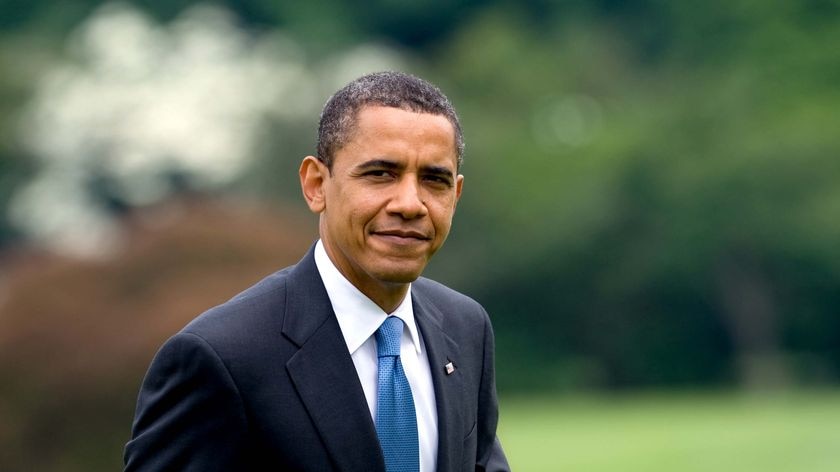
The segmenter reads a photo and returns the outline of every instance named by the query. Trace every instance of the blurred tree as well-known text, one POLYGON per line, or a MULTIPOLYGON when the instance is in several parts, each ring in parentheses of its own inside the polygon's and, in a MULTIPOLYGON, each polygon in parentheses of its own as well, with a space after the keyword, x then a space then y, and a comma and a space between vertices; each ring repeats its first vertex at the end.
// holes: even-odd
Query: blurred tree
MULTIPOLYGON (((784 330, 791 322, 803 329, 800 306, 811 306, 814 299, 834 300, 826 286, 837 287, 837 208, 840 171, 835 156, 840 147, 836 106, 840 97, 829 79, 837 71, 837 51, 823 46, 840 32, 840 23, 817 17, 824 5, 782 2, 766 7, 752 2, 705 5, 696 15, 693 7, 645 3, 668 19, 658 52, 652 56, 644 36, 558 17, 553 27, 535 31, 517 10, 493 9, 464 27, 444 56, 442 67, 456 86, 469 140, 467 191, 460 216, 474 232, 456 233, 453 239, 476 259, 462 269, 454 262, 445 269, 500 310, 500 332, 511 353, 526 352, 563 373, 569 354, 581 355, 582 380, 610 385, 669 384, 737 378, 749 385, 767 385, 808 374, 793 371, 800 357, 823 347, 792 346, 784 330), (794 257, 802 269, 831 275, 833 281, 809 286, 787 271, 794 257)), ((828 308, 811 320, 813 328, 833 325, 828 308)), ((830 376, 836 380, 840 370, 834 362, 830 376)))
POLYGON ((72 471, 113 470, 121 468, 123 446, 130 436, 131 419, 139 385, 154 353, 163 342, 195 316, 279 268, 297 261, 314 236, 314 225, 301 208, 291 209, 240 200, 195 195, 176 199, 126 215, 119 223, 127 235, 120 257, 105 261, 79 260, 33 250, 4 255, 4 291, 0 303, 0 446, 0 465, 3 471, 72 471))
MULTIPOLYGON (((397 67, 422 72, 450 93, 462 115, 467 135, 467 190, 446 253, 431 266, 432 274, 479 296, 496 316, 507 386, 528 378, 529 370, 513 374, 516 365, 546 366, 556 373, 556 385, 626 385, 742 382, 760 384, 795 378, 837 380, 840 373, 840 341, 833 311, 840 274, 838 168, 839 51, 831 46, 840 31, 840 5, 827 0, 714 1, 699 5, 661 0, 482 1, 398 3, 367 0, 354 6, 335 1, 302 4, 252 0, 216 3, 233 12, 232 28, 245 45, 261 44, 278 27, 287 34, 282 51, 303 74, 279 103, 308 102, 295 116, 270 111, 249 153, 252 165, 222 186, 274 198, 298 198, 293 163, 312 148, 317 105, 342 82, 372 68, 397 67)), ((48 2, 6 2, 1 60, 5 73, 0 81, 0 170, 0 202, 4 207, 38 168, 16 139, 19 110, 46 67, 21 67, 25 58, 54 57, 58 42, 77 28, 103 2, 81 0, 59 5, 48 2)), ((135 174, 116 175, 106 164, 85 183, 92 198, 105 205, 133 205, 116 182, 140 182, 135 174)), ((162 23, 150 20, 153 27, 172 32, 196 2, 133 2, 162 23)), ((190 177, 174 166, 160 178, 190 185, 190 177)), ((1 242, 15 233, 0 217, 1 242)), ((127 119, 124 113, 119 120, 104 119, 107 129, 127 119)), ((56 112, 47 99, 44 111, 56 112)))

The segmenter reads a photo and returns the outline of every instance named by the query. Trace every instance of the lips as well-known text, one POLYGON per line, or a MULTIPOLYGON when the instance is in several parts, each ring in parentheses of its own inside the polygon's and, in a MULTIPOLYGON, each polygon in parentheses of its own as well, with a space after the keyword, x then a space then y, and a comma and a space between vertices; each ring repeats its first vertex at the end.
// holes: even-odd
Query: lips
POLYGON ((409 240, 427 241, 432 239, 431 237, 420 231, 408 229, 391 229, 389 230, 377 230, 372 232, 373 235, 379 236, 409 240))

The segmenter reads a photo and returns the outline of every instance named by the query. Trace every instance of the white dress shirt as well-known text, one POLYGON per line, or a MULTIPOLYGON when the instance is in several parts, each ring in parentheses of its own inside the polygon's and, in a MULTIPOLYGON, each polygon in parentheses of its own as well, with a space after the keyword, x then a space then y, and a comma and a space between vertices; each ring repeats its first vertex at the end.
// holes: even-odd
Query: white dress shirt
MULTIPOLYGON (((319 239, 314 252, 316 265, 324 284, 361 383, 372 418, 376 418, 378 358, 374 333, 389 315, 348 281, 333 264, 319 239)), ((421 472, 433 472, 436 468, 438 437, 436 404, 427 352, 414 318, 410 287, 406 297, 390 316, 398 316, 404 323, 405 327, 402 334, 400 359, 411 388, 417 417, 421 472)))

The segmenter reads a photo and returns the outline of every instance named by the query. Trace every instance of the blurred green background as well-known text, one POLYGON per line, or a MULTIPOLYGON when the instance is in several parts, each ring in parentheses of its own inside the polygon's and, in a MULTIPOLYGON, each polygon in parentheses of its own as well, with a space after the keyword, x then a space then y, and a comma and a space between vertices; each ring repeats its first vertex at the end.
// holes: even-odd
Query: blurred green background
POLYGON ((316 223, 301 201, 296 171, 302 157, 313 152, 318 113, 331 92, 364 72, 399 68, 439 84, 459 109, 467 143, 465 190, 450 239, 426 272, 484 303, 496 326, 498 385, 502 399, 500 434, 516 471, 828 471, 840 465, 840 316, 840 2, 829 0, 720 1, 602 0, 284 2, 273 0, 198 2, 187 0, 134 2, 2 0, 0 10, 0 471, 86 471, 119 469, 141 377, 159 344, 197 314, 301 256, 316 235, 316 223))

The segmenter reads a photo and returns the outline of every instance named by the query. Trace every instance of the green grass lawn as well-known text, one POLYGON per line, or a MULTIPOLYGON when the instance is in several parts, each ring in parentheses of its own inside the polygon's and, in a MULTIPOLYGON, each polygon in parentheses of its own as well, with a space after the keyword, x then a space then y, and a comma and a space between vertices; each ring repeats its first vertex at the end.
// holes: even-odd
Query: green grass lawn
POLYGON ((502 397, 499 434, 514 472, 570 471, 575 472, 701 472, 840 472, 840 392, 771 394, 667 394, 601 395, 553 398, 502 397))

